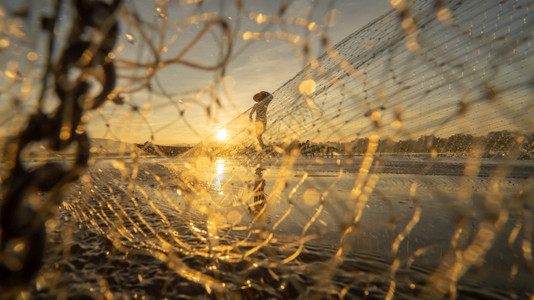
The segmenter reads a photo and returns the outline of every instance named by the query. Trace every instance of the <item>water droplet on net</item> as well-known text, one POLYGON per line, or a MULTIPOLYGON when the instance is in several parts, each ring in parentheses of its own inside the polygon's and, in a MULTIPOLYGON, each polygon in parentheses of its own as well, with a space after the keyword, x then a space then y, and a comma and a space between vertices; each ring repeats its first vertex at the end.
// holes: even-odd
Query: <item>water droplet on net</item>
POLYGON ((164 9, 160 7, 158 7, 157 9, 156 7, 156 11, 155 15, 160 18, 164 20, 168 19, 167 18, 167 16, 165 12, 165 9, 164 9))
POLYGON ((134 36, 132 34, 126 33, 125 35, 126 39, 130 44, 134 45, 136 44, 136 40, 134 36))

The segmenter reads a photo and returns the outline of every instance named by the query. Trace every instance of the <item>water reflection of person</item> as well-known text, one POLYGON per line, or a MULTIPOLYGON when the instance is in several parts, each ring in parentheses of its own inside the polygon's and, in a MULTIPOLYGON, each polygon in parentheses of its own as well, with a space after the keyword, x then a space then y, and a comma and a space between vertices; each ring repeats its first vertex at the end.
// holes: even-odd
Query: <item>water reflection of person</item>
POLYGON ((255 126, 256 132, 256 136, 262 150, 265 150, 265 145, 263 141, 262 134, 266 131, 267 117, 267 108, 273 98, 271 94, 265 91, 261 91, 253 96, 254 101, 258 102, 252 107, 249 115, 249 119, 252 123, 253 118, 252 117, 254 113, 256 113, 255 126))
POLYGON ((265 194, 264 190, 265 186, 265 181, 263 178, 263 171, 264 169, 260 167, 255 168, 255 176, 253 194, 254 195, 253 200, 254 200, 252 204, 248 206, 249 211, 253 216, 257 216, 261 212, 265 205, 265 194))

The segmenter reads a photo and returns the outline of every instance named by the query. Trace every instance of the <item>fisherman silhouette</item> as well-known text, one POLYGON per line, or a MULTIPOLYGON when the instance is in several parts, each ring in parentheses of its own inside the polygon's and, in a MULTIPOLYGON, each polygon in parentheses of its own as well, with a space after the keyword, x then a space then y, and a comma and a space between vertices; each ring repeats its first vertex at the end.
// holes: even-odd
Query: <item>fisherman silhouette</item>
POLYGON ((254 112, 256 115, 255 123, 256 135, 260 146, 264 151, 266 147, 263 141, 262 134, 265 132, 267 123, 267 110, 268 106, 274 97, 269 93, 265 91, 261 91, 253 96, 253 100, 257 102, 252 108, 249 115, 249 119, 252 123, 254 112))

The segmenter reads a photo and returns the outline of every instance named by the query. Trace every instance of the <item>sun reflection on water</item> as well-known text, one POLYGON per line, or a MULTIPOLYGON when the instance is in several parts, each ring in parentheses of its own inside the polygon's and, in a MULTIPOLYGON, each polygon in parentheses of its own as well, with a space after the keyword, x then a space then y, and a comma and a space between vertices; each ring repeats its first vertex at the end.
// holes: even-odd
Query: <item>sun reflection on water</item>
POLYGON ((222 158, 218 158, 214 163, 213 169, 215 174, 211 182, 211 189, 214 196, 214 200, 221 206, 235 206, 242 201, 245 183, 232 167, 229 167, 229 162, 222 158))
POLYGON ((215 178, 215 186, 214 188, 218 191, 219 195, 223 195, 224 194, 223 187, 223 182, 225 178, 225 174, 224 173, 226 160, 222 158, 218 158, 216 162, 215 162, 217 173, 216 177, 215 178))

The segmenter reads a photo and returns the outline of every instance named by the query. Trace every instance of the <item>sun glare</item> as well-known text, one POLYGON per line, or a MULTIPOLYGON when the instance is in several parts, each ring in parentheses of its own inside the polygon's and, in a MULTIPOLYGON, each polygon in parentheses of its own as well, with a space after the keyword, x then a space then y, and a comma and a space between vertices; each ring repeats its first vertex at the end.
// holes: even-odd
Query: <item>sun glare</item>
POLYGON ((217 132, 217 138, 219 141, 223 141, 227 139, 228 133, 227 135, 227 130, 225 129, 219 129, 217 132))

